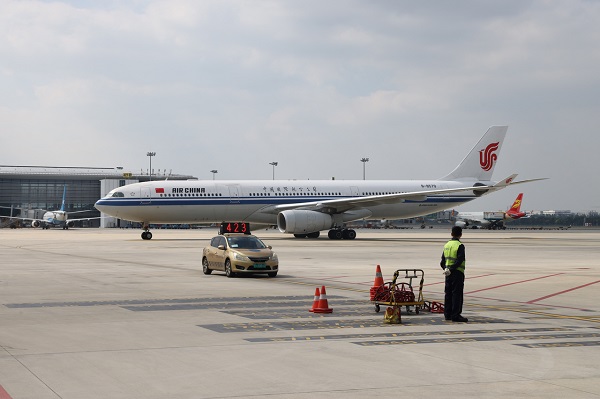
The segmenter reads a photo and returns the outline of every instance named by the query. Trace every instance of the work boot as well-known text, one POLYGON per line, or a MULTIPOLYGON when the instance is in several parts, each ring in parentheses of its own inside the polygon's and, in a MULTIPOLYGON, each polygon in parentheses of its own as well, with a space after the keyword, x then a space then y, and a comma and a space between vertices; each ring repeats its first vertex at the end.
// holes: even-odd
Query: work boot
POLYGON ((468 322, 468 319, 460 315, 452 319, 453 322, 468 322))

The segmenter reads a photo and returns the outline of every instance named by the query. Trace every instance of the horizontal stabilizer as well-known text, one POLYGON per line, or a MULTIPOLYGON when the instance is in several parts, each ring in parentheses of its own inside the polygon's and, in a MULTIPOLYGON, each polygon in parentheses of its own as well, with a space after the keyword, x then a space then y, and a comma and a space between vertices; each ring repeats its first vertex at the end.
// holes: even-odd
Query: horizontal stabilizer
POLYGON ((495 188, 499 188, 497 189, 503 188, 509 185, 513 185, 532 182, 537 181, 546 180, 549 178, 540 178, 530 179, 518 181, 512 181, 511 177, 516 176, 516 174, 508 178, 501 181, 493 186, 495 188), (507 182, 510 178, 511 180, 507 182))

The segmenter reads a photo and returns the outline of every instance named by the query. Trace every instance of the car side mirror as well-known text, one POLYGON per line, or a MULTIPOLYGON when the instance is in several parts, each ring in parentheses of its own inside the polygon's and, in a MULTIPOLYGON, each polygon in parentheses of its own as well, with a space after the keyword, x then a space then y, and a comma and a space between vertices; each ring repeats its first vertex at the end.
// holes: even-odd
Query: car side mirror
POLYGON ((272 246, 270 245, 268 245, 267 248, 271 250, 272 250, 272 246))
POLYGON ((225 250, 225 246, 222 244, 220 245, 218 245, 217 249, 221 250, 225 250))

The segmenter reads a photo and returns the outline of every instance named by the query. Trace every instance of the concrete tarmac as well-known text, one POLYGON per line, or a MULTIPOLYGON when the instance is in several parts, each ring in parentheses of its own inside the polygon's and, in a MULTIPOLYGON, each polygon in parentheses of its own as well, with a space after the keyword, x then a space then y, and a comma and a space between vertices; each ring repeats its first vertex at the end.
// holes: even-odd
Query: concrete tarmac
POLYGON ((203 276, 200 253, 216 230, 153 230, 154 239, 142 241, 138 230, 88 229, 50 230, 2 229, 0 235, 0 399, 185 398, 350 398, 381 397, 442 398, 600 398, 600 231, 464 231, 467 259, 464 312, 469 323, 445 322, 442 314, 402 310, 402 324, 386 325, 382 316, 368 298, 378 264, 388 282, 396 269, 423 269, 425 278, 423 291, 426 301, 443 301, 443 277, 439 264, 442 247, 449 237, 449 229, 405 230, 357 230, 358 239, 351 241, 296 239, 272 230, 255 232, 280 255, 280 274, 274 279, 265 276, 230 278, 219 272, 203 276), (316 288, 325 286, 331 314, 310 313, 316 288))

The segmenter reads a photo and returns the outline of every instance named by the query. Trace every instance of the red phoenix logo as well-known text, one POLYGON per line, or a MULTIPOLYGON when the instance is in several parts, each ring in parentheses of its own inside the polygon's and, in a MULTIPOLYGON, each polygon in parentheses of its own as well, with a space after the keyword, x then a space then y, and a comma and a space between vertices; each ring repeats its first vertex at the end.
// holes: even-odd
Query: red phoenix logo
POLYGON ((485 171, 489 171, 493 167, 494 163, 497 159, 497 155, 494 153, 498 148, 500 142, 495 142, 497 143, 492 143, 487 146, 484 150, 479 150, 481 168, 485 171))

